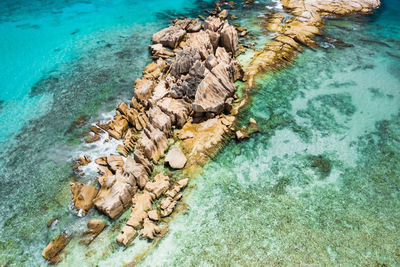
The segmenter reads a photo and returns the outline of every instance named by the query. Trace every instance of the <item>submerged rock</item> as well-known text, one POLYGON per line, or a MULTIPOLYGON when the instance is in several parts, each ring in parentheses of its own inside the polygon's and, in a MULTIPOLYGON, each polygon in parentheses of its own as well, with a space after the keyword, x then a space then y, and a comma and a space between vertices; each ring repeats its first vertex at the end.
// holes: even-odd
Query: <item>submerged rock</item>
POLYGON ((60 261, 61 260, 60 255, 59 255, 69 242, 69 238, 64 234, 60 234, 62 235, 57 236, 55 240, 51 241, 47 246, 42 252, 42 257, 47 260, 51 263, 54 264, 60 261))
POLYGON ((87 224, 88 230, 86 230, 82 235, 88 238, 84 240, 81 240, 81 243, 88 245, 104 230, 107 225, 103 221, 97 220, 89 220, 87 224))

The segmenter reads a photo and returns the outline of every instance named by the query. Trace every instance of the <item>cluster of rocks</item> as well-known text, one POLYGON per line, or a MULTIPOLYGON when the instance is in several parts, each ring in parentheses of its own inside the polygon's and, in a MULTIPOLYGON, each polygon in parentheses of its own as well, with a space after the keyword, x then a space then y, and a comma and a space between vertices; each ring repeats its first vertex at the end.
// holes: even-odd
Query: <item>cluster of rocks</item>
POLYGON ((293 16, 289 18, 285 19, 285 14, 280 13, 274 14, 269 18, 267 28, 269 31, 277 33, 274 37, 273 41, 267 43, 264 49, 255 54, 245 72, 245 79, 247 80, 249 87, 254 87, 254 77, 262 71, 267 71, 276 69, 287 64, 293 60, 296 55, 296 51, 301 51, 301 44, 311 48, 320 47, 314 40, 314 36, 322 34, 321 28, 324 23, 322 16, 328 16, 343 15, 355 12, 368 13, 373 9, 380 5, 380 0, 285 0, 281 0, 283 5, 293 16))
MULTIPOLYGON (((227 133, 233 131, 234 117, 232 113, 236 90, 235 81, 243 78, 244 73, 234 56, 238 46, 238 34, 234 27, 230 25, 226 19, 228 15, 228 11, 220 11, 207 18, 203 24, 197 19, 189 19, 175 20, 172 25, 153 35, 153 44, 149 47, 154 61, 144 69, 142 77, 137 79, 134 86, 134 95, 129 104, 120 103, 112 120, 105 124, 98 123, 91 128, 92 136, 99 140, 101 131, 109 133, 108 140, 112 138, 123 140, 117 149, 120 155, 110 155, 94 159, 98 167, 100 189, 80 183, 71 183, 72 200, 79 213, 85 216, 92 206, 112 219, 117 218, 128 208, 132 206, 130 217, 115 240, 119 243, 127 247, 137 235, 139 230, 142 237, 152 239, 163 234, 163 230, 158 225, 162 217, 168 216, 173 212, 182 196, 182 191, 188 184, 188 178, 175 181, 162 173, 153 173, 153 165, 164 162, 174 169, 181 169, 197 160, 188 161, 188 157, 195 156, 202 152, 206 155, 212 147, 217 147, 227 133), (180 141, 170 149, 169 138, 180 141), (192 129, 193 133, 187 130, 192 129)), ((106 227, 98 223, 92 223, 85 233, 87 245, 106 227)), ((86 156, 77 160, 77 166, 87 165, 90 161, 86 156)), ((64 234, 48 245, 54 249, 54 244, 60 243, 58 239, 64 240, 64 234)), ((57 245, 57 255, 64 247, 57 245)))
MULTIPOLYGON (((238 31, 227 22, 228 12, 217 7, 202 24, 199 19, 183 19, 174 21, 172 25, 153 35, 153 44, 149 47, 154 61, 144 69, 142 77, 137 79, 134 86, 134 95, 129 104, 123 102, 117 107, 115 116, 110 122, 103 124, 99 123, 91 127, 91 133, 86 139, 87 143, 100 140, 100 133, 107 132, 109 136, 105 141, 113 138, 123 140, 117 149, 120 155, 109 155, 94 160, 98 167, 100 189, 79 183, 71 183, 72 199, 76 209, 84 216, 94 206, 112 219, 119 217, 127 208, 132 207, 130 217, 115 240, 126 247, 138 236, 138 230, 143 238, 153 239, 158 236, 162 236, 166 229, 158 225, 162 217, 170 216, 182 196, 182 191, 188 184, 187 178, 176 181, 162 173, 154 173, 153 164, 166 163, 173 169, 189 168, 205 163, 233 131, 238 110, 246 103, 246 99, 238 100, 235 94, 236 88, 234 82, 238 80, 247 81, 251 88, 254 84, 254 78, 259 72, 277 68, 290 62, 296 55, 296 51, 301 51, 301 44, 311 47, 319 46, 314 40, 315 35, 320 34, 323 23, 321 16, 354 12, 367 12, 380 5, 379 0, 282 0, 284 7, 290 11, 293 16, 287 20, 285 14, 274 14, 269 18, 267 29, 277 33, 272 41, 266 44, 264 50, 257 52, 244 73, 235 57, 238 47, 238 31), (170 140, 180 140, 170 150, 170 140)), ((69 237, 61 234, 42 251, 43 257, 53 263, 60 260, 60 253, 69 241, 69 237)), ((100 221, 90 221, 82 242, 88 245, 102 232, 106 225, 100 221)), ((249 125, 235 132, 238 140, 246 138, 252 133, 258 131, 258 126, 254 120, 250 118, 249 125)), ((75 169, 90 163, 88 156, 77 159, 75 169)), ((248 33, 244 27, 239 31, 243 36, 248 33)))

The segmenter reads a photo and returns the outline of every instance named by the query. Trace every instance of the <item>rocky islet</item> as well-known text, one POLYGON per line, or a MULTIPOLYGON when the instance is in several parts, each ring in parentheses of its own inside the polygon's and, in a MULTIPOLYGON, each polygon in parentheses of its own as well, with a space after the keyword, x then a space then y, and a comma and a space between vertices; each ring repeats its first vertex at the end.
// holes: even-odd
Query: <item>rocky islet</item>
MULTIPOLYGON (((98 127, 108 132, 110 138, 123 139, 123 145, 118 146, 118 151, 123 156, 111 155, 96 160, 101 175, 98 180, 101 187, 98 193, 90 193, 88 198, 86 191, 93 192, 81 184, 71 185, 75 207, 83 212, 89 209, 88 204, 93 200, 95 207, 113 219, 132 205, 131 216, 117 238, 117 242, 126 246, 130 244, 140 231, 142 237, 153 239, 163 231, 156 225, 160 217, 170 216, 181 196, 181 192, 187 185, 188 179, 182 179, 173 183, 169 176, 159 173, 152 179, 154 164, 158 164, 170 147, 168 138, 176 140, 187 160, 186 167, 203 164, 212 153, 216 151, 228 135, 234 131, 235 119, 239 109, 247 99, 235 99, 235 80, 246 80, 251 88, 254 83, 254 77, 260 72, 275 68, 293 59, 297 50, 301 50, 299 43, 312 47, 317 46, 312 37, 319 33, 324 20, 313 17, 319 15, 346 14, 352 12, 368 12, 379 5, 379 2, 359 2, 347 5, 340 9, 335 4, 329 5, 328 1, 312 5, 307 3, 282 2, 295 16, 284 23, 280 15, 271 20, 269 28, 281 33, 259 53, 254 56, 244 76, 240 64, 234 57, 238 47, 238 33, 226 20, 227 15, 225 10, 207 18, 202 26, 199 20, 174 20, 174 24, 153 36, 154 44, 150 48, 154 62, 147 66, 143 72, 143 77, 135 82, 135 95, 128 105, 122 102, 118 107, 114 119, 105 125, 97 124, 98 127), (152 203, 161 196, 162 200, 158 210, 153 209, 152 203)), ((250 121, 249 129, 256 132, 256 122, 250 121)), ((57 255, 65 246, 57 246, 57 255)))

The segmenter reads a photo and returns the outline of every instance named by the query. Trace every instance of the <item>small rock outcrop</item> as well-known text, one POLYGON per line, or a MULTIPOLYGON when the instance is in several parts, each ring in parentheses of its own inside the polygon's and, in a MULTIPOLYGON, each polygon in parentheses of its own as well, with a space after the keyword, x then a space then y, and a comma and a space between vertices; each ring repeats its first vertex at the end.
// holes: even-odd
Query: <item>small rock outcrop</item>
POLYGON ((80 241, 82 243, 88 246, 105 228, 107 225, 103 221, 99 220, 89 220, 87 224, 88 230, 87 230, 83 233, 83 237, 84 235, 85 239, 80 241))
POLYGON ((171 167, 175 169, 182 169, 185 165, 187 161, 187 159, 186 157, 179 147, 173 147, 168 153, 165 159, 165 162, 169 164, 170 166, 171 167))
POLYGON ((92 186, 84 184, 78 183, 70 183, 72 195, 72 201, 74 204, 75 208, 83 213, 83 215, 86 215, 88 211, 92 208, 93 204, 93 201, 96 196, 98 192, 98 189, 92 186))

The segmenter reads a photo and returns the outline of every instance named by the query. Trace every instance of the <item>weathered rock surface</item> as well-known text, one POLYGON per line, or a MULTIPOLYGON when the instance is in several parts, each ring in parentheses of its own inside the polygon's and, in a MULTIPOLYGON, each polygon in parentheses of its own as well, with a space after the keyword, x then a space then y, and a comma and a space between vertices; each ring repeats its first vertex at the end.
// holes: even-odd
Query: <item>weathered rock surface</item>
POLYGON ((177 169, 182 169, 185 165, 187 161, 187 159, 186 157, 179 147, 173 147, 168 153, 165 159, 165 162, 169 164, 172 168, 177 169))
POLYGON ((147 218, 144 221, 143 225, 143 229, 141 231, 141 236, 145 238, 152 239, 153 239, 157 236, 156 235, 160 233, 160 229, 154 222, 147 218))
POLYGON ((172 65, 171 68, 171 74, 176 77, 178 78, 183 74, 187 74, 195 62, 201 58, 198 50, 196 49, 185 47, 182 51, 177 54, 176 59, 172 65))
POLYGON ((161 58, 165 59, 170 58, 175 56, 175 53, 169 51, 161 44, 155 44, 150 46, 149 46, 151 54, 152 54, 152 58, 155 59, 161 58))
POLYGON ((60 261, 60 253, 66 246, 69 242, 69 238, 66 235, 62 234, 58 236, 57 236, 55 240, 51 241, 47 246, 42 252, 42 257, 47 260, 51 262, 50 263, 54 264, 60 261))
POLYGON ((223 47, 229 52, 233 54, 234 55, 237 49, 238 45, 238 34, 235 28, 232 26, 227 22, 225 22, 221 31, 220 40, 222 48, 223 47))
POLYGON ((168 149, 169 144, 165 133, 151 124, 147 124, 146 128, 144 130, 144 134, 142 134, 137 144, 137 149, 141 150, 145 156, 149 159, 153 160, 154 162, 158 162, 159 158, 163 156, 165 151, 168 149))
POLYGON ((106 157, 106 159, 107 163, 111 170, 116 171, 122 169, 124 162, 123 164, 123 160, 121 156, 114 155, 110 155, 106 157))
POLYGON ((98 192, 98 189, 92 186, 84 184, 78 183, 70 183, 72 195, 72 200, 76 209, 79 211, 81 210, 84 215, 86 215, 88 211, 92 208, 93 204, 93 201, 96 196, 98 192))
POLYGON ((169 187, 170 183, 169 182, 169 177, 164 175, 161 172, 154 177, 154 181, 152 182, 148 182, 145 187, 145 190, 154 194, 156 198, 159 198, 162 194, 166 192, 169 187))
POLYGON ((215 32, 219 31, 222 26, 224 22, 224 20, 218 17, 213 16, 209 16, 205 21, 204 25, 204 29, 207 30, 207 29, 211 31, 215 32))
POLYGON ((214 49, 210 39, 210 35, 207 32, 203 31, 199 31, 201 32, 193 33, 188 33, 187 35, 186 46, 198 50, 202 60, 206 59, 211 53, 212 55, 214 49))
POLYGON ((160 215, 157 210, 152 210, 148 212, 148 218, 154 221, 159 221, 160 219, 160 215))
POLYGON ((129 219, 127 223, 126 224, 136 229, 140 229, 142 223, 145 218, 147 218, 147 211, 151 210, 152 206, 152 202, 155 197, 155 195, 145 190, 143 193, 137 193, 134 197, 132 201, 132 211, 129 219))
POLYGON ((186 33, 187 32, 178 25, 174 25, 164 29, 154 34, 152 38, 153 42, 157 44, 161 44, 166 47, 172 48, 172 49, 176 48, 179 43, 180 42, 181 42, 183 38, 186 33))
POLYGON ((156 83, 152 80, 150 80, 142 78, 143 79, 138 78, 135 82, 134 91, 135 96, 142 105, 147 106, 147 101, 151 98, 153 91, 153 90, 156 85, 156 83))
POLYGON ((175 99, 167 97, 166 97, 157 102, 158 107, 163 111, 161 112, 163 112, 169 116, 171 120, 171 124, 180 127, 182 127, 186 122, 188 120, 189 114, 191 111, 191 105, 182 99, 175 99))
POLYGON ((132 227, 128 225, 125 225, 122 229, 119 235, 117 236, 116 241, 120 244, 126 246, 130 245, 131 242, 136 238, 138 234, 136 230, 132 227))
POLYGON ((186 18, 182 20, 176 20, 174 24, 174 25, 179 27, 184 30, 188 32, 196 32, 200 31, 201 27, 201 23, 199 19, 194 19, 186 18))
POLYGON ((216 66, 208 73, 206 75, 202 82, 199 85, 196 92, 195 100, 193 103, 193 110, 196 112, 206 112, 221 113, 224 108, 224 104, 226 99, 234 94, 236 88, 233 82, 234 72, 234 68, 224 62, 221 62, 216 66))
POLYGON ((112 121, 107 125, 107 129, 105 129, 109 134, 111 136, 116 139, 121 139, 125 133, 128 128, 128 122, 125 116, 120 115, 116 115, 112 121))
MULTIPOLYGON (((104 180, 97 196, 94 201, 95 207, 104 213, 112 219, 120 215, 125 209, 131 205, 132 197, 137 191, 136 179, 135 175, 139 175, 136 172, 132 174, 121 170, 117 170, 115 175, 111 176, 106 176, 104 180)), ((147 174, 143 167, 143 169, 139 174, 147 174)))
POLYGON ((172 188, 165 193, 166 196, 172 198, 172 199, 176 197, 176 195, 186 187, 188 183, 188 178, 186 178, 178 181, 174 184, 172 188))

